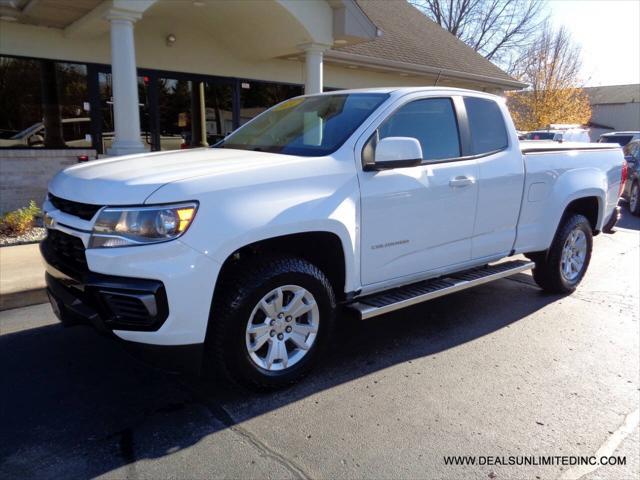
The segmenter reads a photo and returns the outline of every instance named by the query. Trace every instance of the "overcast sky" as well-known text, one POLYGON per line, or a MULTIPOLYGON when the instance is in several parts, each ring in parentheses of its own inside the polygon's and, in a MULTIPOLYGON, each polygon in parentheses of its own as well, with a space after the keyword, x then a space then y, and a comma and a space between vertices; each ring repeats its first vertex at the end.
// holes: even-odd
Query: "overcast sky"
POLYGON ((574 40, 582 47, 583 75, 586 86, 615 85, 619 84, 640 83, 640 0, 550 0, 549 5, 552 21, 557 25, 563 25, 568 28, 574 40))

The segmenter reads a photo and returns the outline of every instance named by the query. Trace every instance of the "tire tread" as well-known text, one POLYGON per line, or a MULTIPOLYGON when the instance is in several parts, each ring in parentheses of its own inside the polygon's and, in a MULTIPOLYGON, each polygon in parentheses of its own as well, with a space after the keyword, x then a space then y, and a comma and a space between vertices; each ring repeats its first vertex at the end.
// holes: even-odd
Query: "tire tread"
MULTIPOLYGON (((255 257, 247 261, 241 261, 223 277, 220 293, 214 296, 206 343, 207 356, 221 375, 232 382, 241 384, 251 389, 260 391, 277 389, 293 383, 305 375, 311 367, 302 370, 300 374, 287 380, 277 379, 270 377, 261 378, 256 375, 242 375, 238 370, 238 366, 233 364, 232 355, 227 348, 231 342, 239 311, 243 308, 250 295, 270 278, 280 274, 293 273, 305 274, 320 282, 328 297, 331 312, 322 316, 323 328, 327 329, 325 339, 330 336, 334 321, 336 301, 332 286, 324 273, 314 265, 299 257, 269 255, 261 257, 257 262, 255 257)), ((323 350, 323 345, 317 345, 318 350, 323 350)), ((315 352, 315 360, 321 352, 315 352)))
POLYGON ((551 245, 546 255, 541 255, 536 257, 535 264, 533 271, 533 277, 536 283, 544 290, 550 293, 568 294, 573 292, 582 279, 588 267, 590 261, 592 246, 592 237, 591 226, 587 218, 583 215, 575 213, 569 212, 563 219, 558 229, 551 245), (575 283, 570 284, 563 279, 559 268, 563 247, 566 239, 570 232, 580 225, 586 226, 587 236, 587 251, 584 269, 581 275, 575 283))

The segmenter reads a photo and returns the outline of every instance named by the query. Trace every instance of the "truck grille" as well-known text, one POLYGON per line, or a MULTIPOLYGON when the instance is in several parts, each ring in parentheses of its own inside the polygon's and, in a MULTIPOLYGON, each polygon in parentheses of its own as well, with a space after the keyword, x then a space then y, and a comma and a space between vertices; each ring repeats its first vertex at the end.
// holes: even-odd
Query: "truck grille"
POLYGON ((81 239, 77 237, 67 234, 58 230, 49 229, 47 233, 47 237, 44 241, 49 249, 53 252, 61 263, 78 272, 84 272, 88 271, 88 267, 85 254, 85 248, 81 239))
POLYGON ((91 220, 97 211, 103 206, 97 205, 81 203, 68 200, 55 196, 49 193, 49 201, 53 204, 55 208, 63 212, 80 218, 86 220, 91 220))

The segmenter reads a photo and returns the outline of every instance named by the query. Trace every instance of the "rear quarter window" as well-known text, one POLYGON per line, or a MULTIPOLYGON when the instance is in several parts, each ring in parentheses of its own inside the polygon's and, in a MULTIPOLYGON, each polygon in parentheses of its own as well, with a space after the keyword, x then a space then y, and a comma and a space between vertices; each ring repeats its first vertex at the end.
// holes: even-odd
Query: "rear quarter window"
POLYGON ((505 149, 508 145, 508 138, 506 126, 500 109, 495 101, 487 99, 471 97, 465 97, 464 101, 470 128, 472 155, 480 155, 505 149))
POLYGON ((617 135, 611 136, 603 136, 599 138, 599 143, 616 143, 623 147, 629 143, 632 140, 633 136, 617 135))

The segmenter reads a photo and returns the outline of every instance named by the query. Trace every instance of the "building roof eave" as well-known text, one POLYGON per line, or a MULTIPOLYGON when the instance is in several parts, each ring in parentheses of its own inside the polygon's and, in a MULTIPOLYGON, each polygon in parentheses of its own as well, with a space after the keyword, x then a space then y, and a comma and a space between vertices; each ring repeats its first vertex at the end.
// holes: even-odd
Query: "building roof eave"
POLYGON ((489 84, 506 89, 521 89, 526 88, 528 84, 515 80, 509 80, 478 74, 425 65, 416 64, 399 61, 380 58, 333 50, 330 50, 325 53, 325 57, 333 62, 367 67, 374 67, 378 69, 393 71, 398 71, 416 74, 430 74, 444 77, 460 79, 489 84))

